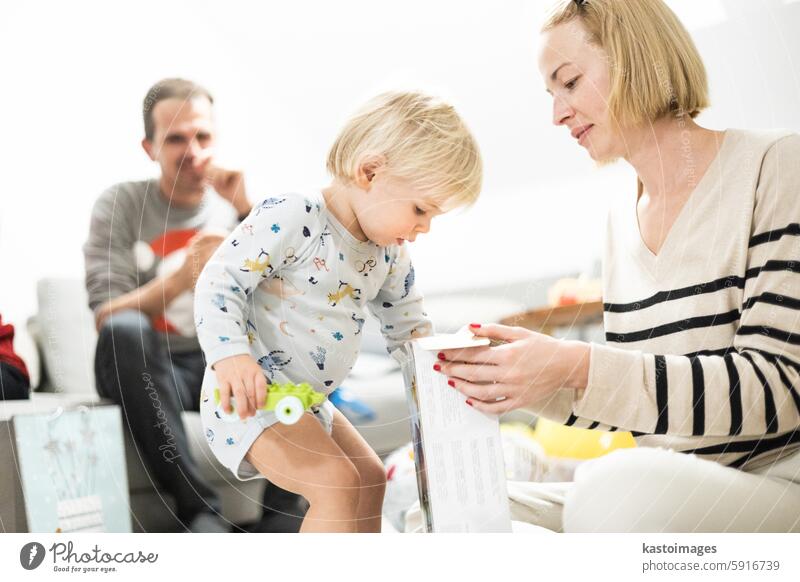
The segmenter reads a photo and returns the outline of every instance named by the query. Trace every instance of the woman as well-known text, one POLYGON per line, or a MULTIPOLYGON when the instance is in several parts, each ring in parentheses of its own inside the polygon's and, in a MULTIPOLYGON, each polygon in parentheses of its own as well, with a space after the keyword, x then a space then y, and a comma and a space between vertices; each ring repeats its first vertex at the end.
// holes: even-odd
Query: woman
POLYGON ((474 334, 508 341, 503 346, 440 353, 440 370, 474 408, 494 415, 523 406, 564 424, 601 430, 630 430, 640 445, 581 465, 572 484, 508 483, 515 516, 555 530, 578 531, 800 531, 800 261, 800 135, 733 130, 712 132, 692 120, 707 104, 707 82, 702 62, 686 30, 662 0, 587 0, 560 2, 543 28, 539 67, 553 102, 553 122, 564 127, 598 164, 622 158, 638 172, 638 193, 610 212, 604 260, 605 345, 559 340, 519 328, 473 324, 474 334))

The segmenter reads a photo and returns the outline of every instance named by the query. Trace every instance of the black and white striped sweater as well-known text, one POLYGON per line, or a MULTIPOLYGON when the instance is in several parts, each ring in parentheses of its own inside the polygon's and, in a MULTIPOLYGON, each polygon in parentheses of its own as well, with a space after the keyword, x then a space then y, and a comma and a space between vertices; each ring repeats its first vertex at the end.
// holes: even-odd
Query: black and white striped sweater
POLYGON ((640 446, 662 446, 749 471, 768 464, 800 449, 800 135, 728 130, 716 159, 702 176, 674 223, 658 255, 653 255, 640 238, 634 195, 610 212, 604 261, 604 320, 607 345, 592 344, 589 383, 584 392, 562 391, 541 406, 541 412, 569 425, 610 430, 630 430, 640 446))

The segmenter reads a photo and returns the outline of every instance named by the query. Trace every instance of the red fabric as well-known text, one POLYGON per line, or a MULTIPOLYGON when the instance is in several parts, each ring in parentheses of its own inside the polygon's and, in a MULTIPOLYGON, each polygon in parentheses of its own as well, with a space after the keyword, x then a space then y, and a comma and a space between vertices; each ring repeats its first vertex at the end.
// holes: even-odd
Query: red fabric
POLYGON ((23 361, 14 351, 13 347, 14 327, 10 324, 3 324, 1 314, 0 316, 0 361, 4 362, 18 369, 27 377, 29 376, 27 369, 23 361))
MULTIPOLYGON (((200 231, 195 228, 187 229, 168 231, 151 241, 150 246, 157 257, 165 258, 172 253, 179 251, 187 247, 189 241, 200 231)), ((154 329, 163 333, 169 333, 177 335, 181 335, 178 329, 168 318, 168 312, 165 312, 157 316, 151 318, 154 329)))
POLYGON ((198 233, 198 228, 168 231, 150 242, 150 246, 156 255, 163 258, 176 251, 186 247, 190 239, 198 233))

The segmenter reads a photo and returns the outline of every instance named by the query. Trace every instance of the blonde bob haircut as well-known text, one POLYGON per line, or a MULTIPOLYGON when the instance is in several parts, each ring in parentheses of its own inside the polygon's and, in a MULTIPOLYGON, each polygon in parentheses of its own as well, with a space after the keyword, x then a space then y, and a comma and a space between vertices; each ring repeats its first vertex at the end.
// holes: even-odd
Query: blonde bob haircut
POLYGON ((482 162, 477 143, 464 123, 452 106, 436 98, 416 92, 386 92, 372 99, 347 122, 331 148, 327 160, 327 170, 336 179, 349 184, 355 179, 362 164, 375 159, 383 161, 376 170, 407 181, 415 187, 430 194, 432 200, 446 210, 461 206, 469 206, 477 200, 482 186, 482 162))
POLYGON ((542 28, 542 33, 559 25, 578 19, 588 33, 590 42, 604 50, 608 58, 611 88, 608 105, 610 114, 623 126, 637 125, 654 121, 668 115, 694 117, 709 105, 706 71, 699 54, 688 32, 669 7, 661 0, 558 0, 542 28))

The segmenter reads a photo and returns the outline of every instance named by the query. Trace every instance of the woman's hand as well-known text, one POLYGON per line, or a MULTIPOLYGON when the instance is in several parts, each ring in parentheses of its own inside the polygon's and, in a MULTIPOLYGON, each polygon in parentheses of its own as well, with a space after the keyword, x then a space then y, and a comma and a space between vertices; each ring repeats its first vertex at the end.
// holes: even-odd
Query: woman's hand
POLYGON ((462 349, 445 350, 439 353, 438 371, 448 377, 448 384, 467 396, 467 403, 479 410, 492 414, 501 414, 507 411, 528 406, 563 387, 584 389, 587 383, 590 353, 589 345, 582 342, 560 340, 522 328, 499 325, 488 325, 470 324, 470 331, 477 336, 490 338, 507 342, 501 345, 462 349))
POLYGON ((268 387, 263 371, 253 357, 248 354, 243 354, 221 359, 211 367, 215 372, 218 384, 221 405, 226 413, 232 413, 232 407, 230 402, 231 394, 236 398, 236 411, 242 420, 254 415, 257 409, 262 408, 265 404, 268 387))

